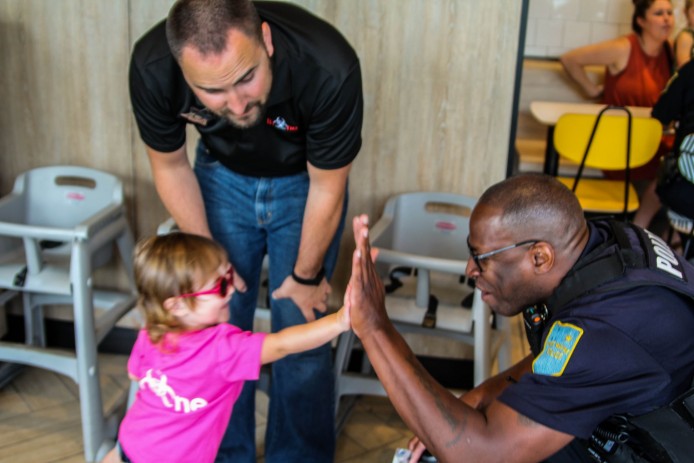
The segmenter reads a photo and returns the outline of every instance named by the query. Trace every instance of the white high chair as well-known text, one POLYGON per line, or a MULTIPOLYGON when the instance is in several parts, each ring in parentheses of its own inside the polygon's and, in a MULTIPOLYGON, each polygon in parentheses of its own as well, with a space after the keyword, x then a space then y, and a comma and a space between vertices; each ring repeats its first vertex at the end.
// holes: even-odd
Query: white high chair
MULTIPOLYGON (((394 196, 387 201, 382 217, 370 229, 371 246, 380 249, 375 263, 379 272, 385 278, 394 267, 404 266, 416 269, 416 277, 405 283, 405 287, 386 296, 386 307, 389 317, 399 331, 452 339, 474 346, 474 385, 479 384, 490 375, 494 358, 498 356, 500 371, 510 366, 510 339, 508 322, 499 316, 493 330, 490 308, 482 301, 479 289, 474 289, 472 307, 469 311, 457 304, 438 303, 435 326, 431 328, 432 314, 425 323, 427 307, 434 285, 439 293, 464 288, 469 292, 473 290, 457 281, 465 272, 469 255, 467 240, 469 229, 469 215, 477 201, 473 198, 455 194, 431 192, 417 192, 394 196)), ((341 334, 336 355, 336 391, 338 405, 341 396, 358 394, 386 395, 378 379, 371 376, 346 371, 355 339, 352 331, 341 334)))
POLYGON ((104 416, 97 358, 97 346, 119 319, 135 305, 136 295, 132 266, 133 239, 125 215, 121 182, 113 175, 90 168, 71 166, 54 166, 34 169, 17 176, 12 193, 0 199, 0 288, 22 295, 26 343, 0 342, 0 360, 43 368, 69 377, 78 383, 85 461, 96 462, 113 446, 117 423, 115 419, 104 416), (43 305, 72 305, 74 319, 75 351, 47 347, 43 318, 43 305), (114 246, 118 251, 128 283, 128 290, 94 288, 93 270, 112 261, 114 246))

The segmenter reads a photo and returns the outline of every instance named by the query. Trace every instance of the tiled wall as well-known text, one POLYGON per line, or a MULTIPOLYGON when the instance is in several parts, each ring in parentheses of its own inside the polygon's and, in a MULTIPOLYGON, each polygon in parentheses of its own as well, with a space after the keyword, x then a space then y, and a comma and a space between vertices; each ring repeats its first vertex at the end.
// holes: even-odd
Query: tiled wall
MULTIPOLYGON (((617 37, 631 32, 631 18, 633 11, 633 0, 529 0, 529 9, 524 56, 553 58, 573 48, 617 37)), ((672 0, 676 20, 675 33, 684 25, 682 11, 684 0, 672 0)))

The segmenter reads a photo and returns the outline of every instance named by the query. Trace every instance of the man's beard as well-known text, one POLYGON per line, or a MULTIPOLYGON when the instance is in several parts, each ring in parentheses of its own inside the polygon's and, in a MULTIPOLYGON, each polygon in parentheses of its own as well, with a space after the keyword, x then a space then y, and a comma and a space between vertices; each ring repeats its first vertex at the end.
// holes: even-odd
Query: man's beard
POLYGON ((217 114, 223 118, 234 127, 240 129, 248 129, 259 125, 266 113, 266 104, 259 102, 252 102, 248 106, 244 111, 244 115, 250 110, 254 110, 252 114, 239 118, 231 113, 228 109, 224 109, 221 113, 217 114))

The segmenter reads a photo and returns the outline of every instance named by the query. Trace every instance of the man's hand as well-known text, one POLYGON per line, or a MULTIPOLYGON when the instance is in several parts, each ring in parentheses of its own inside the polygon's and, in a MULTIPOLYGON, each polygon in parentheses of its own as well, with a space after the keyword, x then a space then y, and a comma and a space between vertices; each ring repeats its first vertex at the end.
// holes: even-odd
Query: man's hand
POLYGON ((382 281, 376 270, 374 263, 375 256, 370 247, 368 236, 368 218, 365 214, 353 218, 353 228, 356 246, 353 257, 351 278, 345 296, 345 306, 350 308, 351 312, 352 327, 356 335, 361 338, 368 335, 369 330, 376 329, 383 323, 387 321, 388 317, 385 308, 385 293, 382 281))
MULTIPOLYGON (((338 228, 342 215, 347 181, 350 165, 337 169, 320 169, 307 162, 307 169, 309 177, 309 188, 303 218, 299 248, 294 267, 299 276, 306 277, 311 270, 317 270, 324 262, 326 254, 338 228)), ((307 321, 315 320, 314 309, 324 313, 327 309, 327 299, 330 292, 330 285, 324 277, 318 286, 300 284, 289 275, 272 294, 273 299, 291 298, 304 315, 307 321)))
POLYGON ((233 278, 233 282, 234 290, 242 293, 246 293, 247 287, 244 279, 234 270, 233 278))
POLYGON ((331 291, 331 288, 325 277, 318 286, 299 284, 290 274, 283 282, 281 286, 272 292, 273 299, 290 298, 299 308, 308 322, 316 320, 314 309, 322 313, 326 312, 327 308, 327 298, 331 291))

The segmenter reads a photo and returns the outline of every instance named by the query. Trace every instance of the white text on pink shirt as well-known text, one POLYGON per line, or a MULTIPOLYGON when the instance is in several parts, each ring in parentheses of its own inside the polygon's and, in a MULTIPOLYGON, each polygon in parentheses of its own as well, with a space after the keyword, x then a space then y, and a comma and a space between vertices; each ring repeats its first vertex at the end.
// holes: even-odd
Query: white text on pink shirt
POLYGON ((144 378, 140 379, 139 384, 140 388, 144 390, 145 386, 157 396, 161 398, 163 405, 168 408, 173 408, 176 412, 189 413, 207 406, 208 402, 202 398, 196 398, 190 399, 183 397, 177 395, 171 386, 167 385, 167 376, 163 374, 158 378, 154 377, 150 368, 147 372, 144 378))

